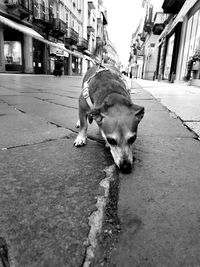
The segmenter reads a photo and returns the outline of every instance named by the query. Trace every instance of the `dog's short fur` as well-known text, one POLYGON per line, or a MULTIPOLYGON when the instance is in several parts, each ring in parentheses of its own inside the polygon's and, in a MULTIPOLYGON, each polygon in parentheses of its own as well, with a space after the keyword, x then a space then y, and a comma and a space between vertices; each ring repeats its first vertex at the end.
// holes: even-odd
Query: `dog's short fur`
POLYGON ((113 66, 104 65, 105 70, 98 72, 99 67, 95 65, 90 69, 88 70, 83 80, 83 86, 89 79, 89 96, 94 107, 90 108, 88 103, 84 97, 82 92, 79 99, 79 114, 80 130, 78 135, 74 142, 75 147, 86 145, 87 133, 87 118, 91 124, 93 118, 99 127, 102 135, 106 142, 106 145, 109 147, 115 163, 121 170, 123 172, 127 173, 131 171, 133 160, 132 146, 136 138, 138 125, 144 114, 144 107, 133 104, 124 82, 119 71, 113 66))

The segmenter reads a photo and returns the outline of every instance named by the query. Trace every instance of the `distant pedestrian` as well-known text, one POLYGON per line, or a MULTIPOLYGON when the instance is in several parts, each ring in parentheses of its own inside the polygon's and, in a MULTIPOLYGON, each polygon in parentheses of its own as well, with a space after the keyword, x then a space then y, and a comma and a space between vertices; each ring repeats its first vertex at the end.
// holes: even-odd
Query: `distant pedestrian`
POLYGON ((61 59, 57 59, 55 62, 55 68, 53 73, 55 77, 56 76, 57 78, 57 76, 61 77, 64 64, 63 65, 63 60, 61 59))

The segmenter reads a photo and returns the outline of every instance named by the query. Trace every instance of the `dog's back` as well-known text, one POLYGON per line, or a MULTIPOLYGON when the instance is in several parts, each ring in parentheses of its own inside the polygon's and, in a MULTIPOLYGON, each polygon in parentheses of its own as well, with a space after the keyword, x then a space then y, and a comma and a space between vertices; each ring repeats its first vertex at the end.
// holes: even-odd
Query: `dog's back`
POLYGON ((94 65, 91 69, 88 70, 83 80, 83 84, 89 81, 89 94, 93 103, 95 103, 95 106, 100 106, 103 101, 107 95, 111 94, 115 94, 120 95, 130 100, 130 97, 126 87, 126 84, 122 78, 120 71, 115 67, 111 65, 106 65, 106 64, 101 67, 101 66, 94 65))

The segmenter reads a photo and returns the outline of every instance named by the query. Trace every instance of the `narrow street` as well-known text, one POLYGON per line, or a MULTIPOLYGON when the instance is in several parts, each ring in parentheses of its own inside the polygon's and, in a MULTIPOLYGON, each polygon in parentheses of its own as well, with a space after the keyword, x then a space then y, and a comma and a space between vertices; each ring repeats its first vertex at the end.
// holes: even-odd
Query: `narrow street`
POLYGON ((200 90, 196 87, 140 80, 134 82, 131 93, 134 103, 145 107, 145 115, 139 127, 138 136, 134 146, 134 167, 131 174, 125 175, 116 171, 110 154, 104 147, 95 124, 89 125, 88 145, 81 148, 74 148, 73 143, 77 130, 75 126, 78 116, 78 98, 81 88, 82 77, 63 76, 58 79, 52 76, 16 75, 0 74, 0 195, 0 238, 4 239, 8 248, 8 259, 11 267, 60 266, 109 266, 125 267, 140 266, 200 266, 199 204, 200 200, 200 168, 199 164, 200 146, 198 138, 200 117, 197 103, 200 101, 200 90), (109 200, 111 193, 117 197, 114 210, 105 211, 105 205, 109 200), (117 218, 107 218, 113 212, 117 218), (119 192, 112 192, 112 185, 119 192))

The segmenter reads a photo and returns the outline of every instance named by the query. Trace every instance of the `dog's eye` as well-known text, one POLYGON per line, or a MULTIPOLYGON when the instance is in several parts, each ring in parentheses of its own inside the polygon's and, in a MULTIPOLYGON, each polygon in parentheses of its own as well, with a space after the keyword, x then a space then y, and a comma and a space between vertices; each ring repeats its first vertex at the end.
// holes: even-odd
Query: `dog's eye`
POLYGON ((136 135, 135 135, 131 137, 130 137, 127 142, 129 145, 133 144, 134 143, 136 139, 136 135))
POLYGON ((107 140, 107 141, 110 145, 115 146, 117 145, 117 141, 113 138, 108 137, 107 140))

